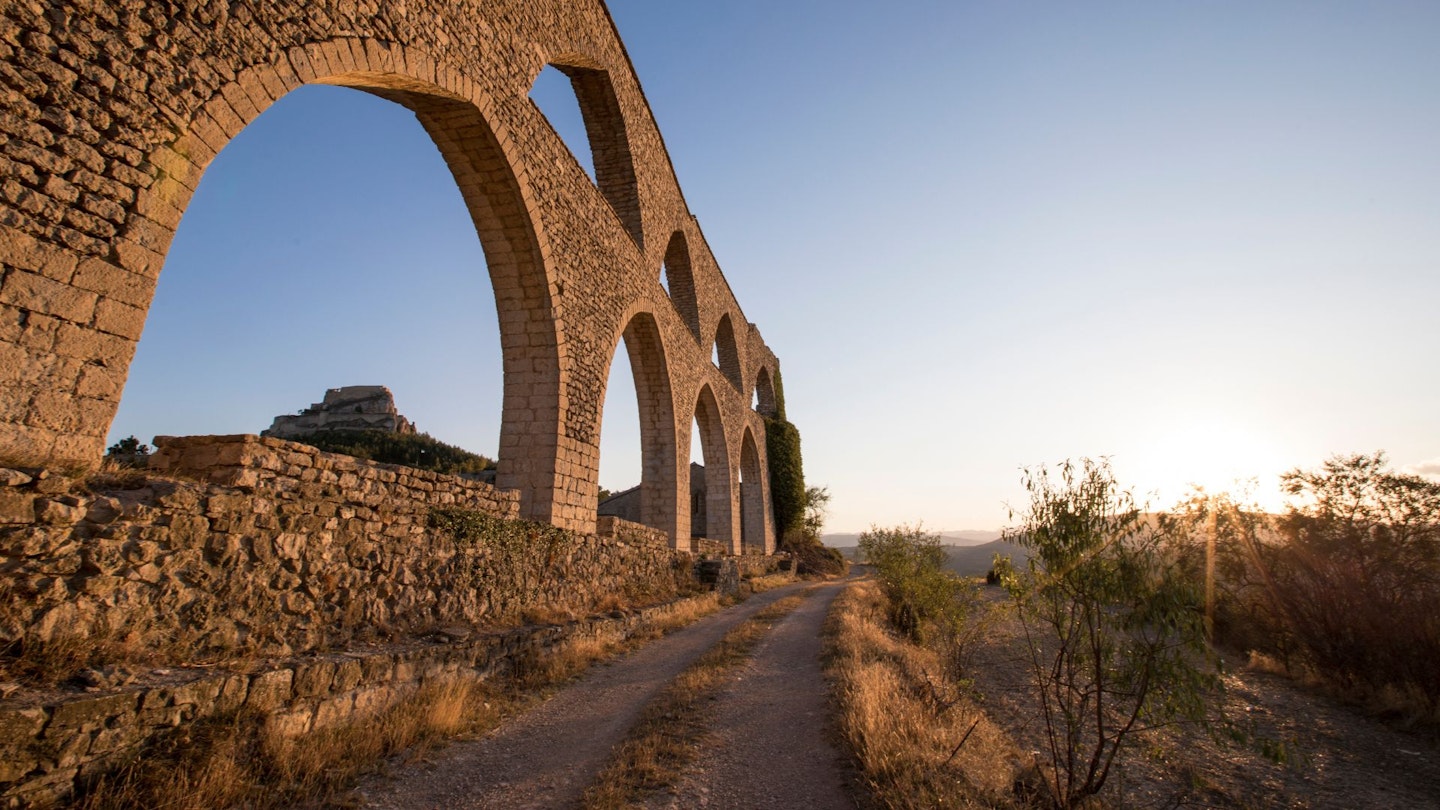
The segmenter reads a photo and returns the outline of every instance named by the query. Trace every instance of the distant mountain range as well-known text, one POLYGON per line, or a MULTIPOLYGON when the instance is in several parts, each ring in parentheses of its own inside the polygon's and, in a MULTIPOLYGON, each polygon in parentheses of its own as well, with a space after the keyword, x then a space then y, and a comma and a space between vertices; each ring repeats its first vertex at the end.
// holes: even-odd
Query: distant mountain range
MULTIPOLYGON (((965 546, 977 545, 997 540, 1001 537, 1001 532, 997 530, 951 530, 935 532, 946 545, 965 546)), ((822 535, 821 540, 826 545, 839 548, 857 546, 860 533, 836 533, 822 535)))
MULTIPOLYGON (((997 554, 1009 558, 1019 566, 1029 559, 1029 551, 1021 546, 998 539, 993 539, 987 542, 980 542, 972 544, 946 544, 944 548, 948 557, 947 568, 962 576, 984 576, 992 567, 994 558, 997 554)), ((835 547, 850 560, 858 562, 858 547, 854 545, 835 547)), ((832 537, 846 537, 846 535, 830 535, 825 538, 828 544, 832 537)), ((942 537, 948 540, 950 533, 941 533, 942 537)), ((857 538, 859 535, 848 535, 857 538)))

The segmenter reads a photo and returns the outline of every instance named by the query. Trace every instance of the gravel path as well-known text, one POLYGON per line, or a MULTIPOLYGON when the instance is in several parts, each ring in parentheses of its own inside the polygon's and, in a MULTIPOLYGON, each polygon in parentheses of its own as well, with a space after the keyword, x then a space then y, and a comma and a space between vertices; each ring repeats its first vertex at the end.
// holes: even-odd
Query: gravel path
POLYGON ((794 583, 755 596, 595 669, 536 708, 511 719, 484 738, 454 744, 430 756, 430 761, 363 783, 357 791, 364 807, 398 810, 489 808, 513 810, 574 807, 606 761, 613 746, 621 741, 645 705, 696 658, 718 642, 728 630, 779 599, 808 587, 808 583, 794 583))
POLYGON ((731 686, 720 696, 711 735, 703 742, 698 761, 675 788, 650 800, 648 808, 706 808, 749 810, 806 808, 810 810, 853 810, 855 804, 848 796, 842 756, 826 737, 830 709, 829 694, 820 663, 822 625, 833 601, 847 583, 829 582, 773 628, 731 686))

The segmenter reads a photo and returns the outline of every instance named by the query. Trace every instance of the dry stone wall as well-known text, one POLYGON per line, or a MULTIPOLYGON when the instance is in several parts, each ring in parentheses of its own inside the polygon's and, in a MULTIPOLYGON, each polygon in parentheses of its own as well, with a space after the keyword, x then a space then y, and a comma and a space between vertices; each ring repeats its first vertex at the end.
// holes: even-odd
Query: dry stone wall
POLYGON ((146 673, 139 681, 104 693, 10 700, 0 705, 0 807, 45 807, 62 801, 80 784, 140 754, 147 742, 196 721, 244 712, 258 716, 271 733, 291 737, 348 724, 385 710, 424 688, 463 681, 481 681, 506 672, 566 640, 584 638, 624 638, 683 606, 682 601, 633 612, 587 618, 559 625, 470 633, 450 628, 423 641, 401 645, 380 645, 337 653, 263 662, 247 671, 183 668, 146 673))
POLYGON ((650 110, 607 10, 600 0, 420 0, 381 4, 344 0, 232 3, 185 0, 164 5, 117 0, 36 0, 0 4, 0 363, 0 455, 39 464, 58 461, 93 464, 101 453, 172 237, 206 167, 225 145, 278 98, 306 83, 342 85, 377 95, 412 109, 446 159, 479 233, 495 294, 504 366, 498 486, 518 492, 522 516, 585 533, 594 531, 601 411, 607 384, 636 385, 642 424, 644 521, 682 549, 689 547, 688 469, 691 421, 701 421, 707 479, 707 534, 738 554, 743 545, 774 550, 767 476, 740 472, 765 468, 762 417, 749 407, 758 386, 763 409, 778 407, 768 386, 779 363, 741 309, 686 204, 650 110), (597 172, 593 183, 527 95, 537 75, 549 63, 569 75, 585 118, 597 172), (634 380, 606 380, 622 336, 632 361, 634 380), (741 488, 758 508, 741 510, 741 488))
POLYGON ((80 489, 59 476, 0 470, 0 644, 31 645, 78 639, 142 650, 173 660, 236 654, 286 655, 449 625, 495 624, 539 613, 582 614, 608 602, 670 599, 694 587, 691 556, 648 537, 618 539, 579 534, 516 519, 516 496, 480 482, 328 454, 297 443, 252 436, 162 438, 154 465, 168 477, 146 475, 80 489), (474 517, 490 534, 465 536, 437 522, 437 514, 474 517))

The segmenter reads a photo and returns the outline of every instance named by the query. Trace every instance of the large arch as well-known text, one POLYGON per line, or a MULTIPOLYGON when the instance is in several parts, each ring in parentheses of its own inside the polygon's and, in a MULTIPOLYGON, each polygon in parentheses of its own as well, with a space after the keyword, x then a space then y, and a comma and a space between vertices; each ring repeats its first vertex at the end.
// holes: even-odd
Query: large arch
MULTIPOLYGON (((136 207, 150 216, 138 219, 119 238, 132 234, 155 254, 153 273, 145 295, 134 298, 142 325, 168 245, 201 176, 214 156, 278 97, 305 83, 343 86, 370 93, 410 109, 432 139, 452 173, 480 237, 496 301, 504 369, 504 386, 497 486, 521 491, 521 513, 535 520, 551 520, 561 405, 559 324, 550 300, 551 280, 542 261, 539 237, 527 212, 521 182, 480 104, 459 96, 460 87, 444 87, 409 75, 370 68, 394 64, 395 54, 379 47, 365 52, 359 63, 342 61, 343 71, 318 73, 310 77, 280 69, 252 68, 248 76, 250 105, 239 104, 229 84, 195 113, 189 137, 180 141, 178 149, 161 150, 174 173, 139 194, 136 207), (194 158, 183 163, 174 155, 183 153, 194 158)), ((322 64, 319 55, 349 48, 347 43, 327 42, 307 48, 312 64, 322 64)), ((123 377, 140 333, 138 326, 127 354, 105 365, 123 377)))
POLYGON ((748 425, 742 434, 740 460, 740 500, 742 549, 747 553, 771 553, 774 549, 773 526, 767 504, 768 483, 753 433, 748 425))
POLYGON ((553 58, 549 63, 569 79, 584 121, 597 187, 637 245, 643 245, 642 218, 631 151, 625 129, 625 120, 615 96, 613 84, 607 71, 580 55, 567 55, 553 58))
POLYGON ((721 315, 716 327, 714 339, 714 347, 718 362, 718 367, 724 376, 737 391, 743 390, 743 372, 734 328, 729 313, 721 315))
MULTIPOLYGON (((44 32, 12 43, 0 58, 0 107, 10 120, 0 151, 8 176, 0 204, 0 455, 34 465, 98 463, 173 234, 206 167, 221 149, 275 100, 305 83, 336 84, 369 92, 411 109, 440 150, 466 203, 484 250, 497 307, 505 376, 497 486, 519 491, 524 516, 581 531, 594 530, 600 410, 618 333, 634 328, 637 346, 662 345, 664 382, 681 398, 704 389, 711 444, 758 422, 747 398, 752 364, 775 360, 731 291, 682 193, 629 58, 602 0, 422 0, 377 6, 338 0, 322 15, 307 15, 298 0, 259 4, 179 4, 162 15, 144 4, 101 5, 93 14, 78 14, 62 0, 39 0, 0 9, 0 22, 13 30, 44 32), (575 167, 526 93, 546 63, 569 74, 586 120, 597 175, 594 184, 575 167), (730 327, 721 369, 710 365, 710 347, 723 318, 730 327), (656 282, 656 268, 663 268, 670 292, 656 282)), ((659 495, 653 517, 681 544, 685 489, 677 468, 674 495, 659 495)), ((718 454, 716 484, 733 490, 737 467, 730 448, 718 454)), ((737 549, 739 528, 733 496, 715 513, 737 549)), ((677 446, 648 453, 678 468, 688 454, 677 446)), ((674 424, 688 418, 695 401, 670 400, 674 424)), ((659 405, 645 420, 666 421, 659 405)))
POLYGON ((698 425, 705 471, 705 501, 706 521, 705 538, 722 543, 730 553, 740 554, 740 538, 735 519, 735 500, 732 479, 734 468, 718 401, 710 386, 706 384, 701 389, 694 403, 694 420, 698 425))
MULTIPOLYGON (((682 529, 679 523, 679 483, 677 473, 676 424, 670 380, 663 337, 652 312, 640 311, 629 317, 613 351, 618 352, 622 337, 632 374, 640 425, 641 459, 641 480, 638 486, 640 503, 639 514, 642 523, 665 533, 675 548, 689 540, 688 524, 682 529)), ((624 383, 611 379, 606 384, 624 383)))

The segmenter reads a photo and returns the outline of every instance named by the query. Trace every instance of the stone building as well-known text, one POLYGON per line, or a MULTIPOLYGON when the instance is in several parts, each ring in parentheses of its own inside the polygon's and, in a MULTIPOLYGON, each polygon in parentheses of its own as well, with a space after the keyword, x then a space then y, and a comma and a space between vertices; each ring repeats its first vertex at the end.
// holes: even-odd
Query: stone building
POLYGON ((269 429, 262 431, 261 436, 277 438, 292 438, 318 432, 345 430, 370 430, 413 435, 417 430, 413 423, 399 413, 390 390, 383 386, 347 386, 327 390, 321 403, 313 404, 296 415, 277 415, 269 429))
MULTIPOLYGON (((705 466, 692 462, 690 466, 690 537, 705 537, 707 521, 705 506, 706 491, 705 478, 705 466)), ((617 517, 635 523, 642 523, 641 487, 638 485, 612 495, 598 504, 597 515, 617 517)))

